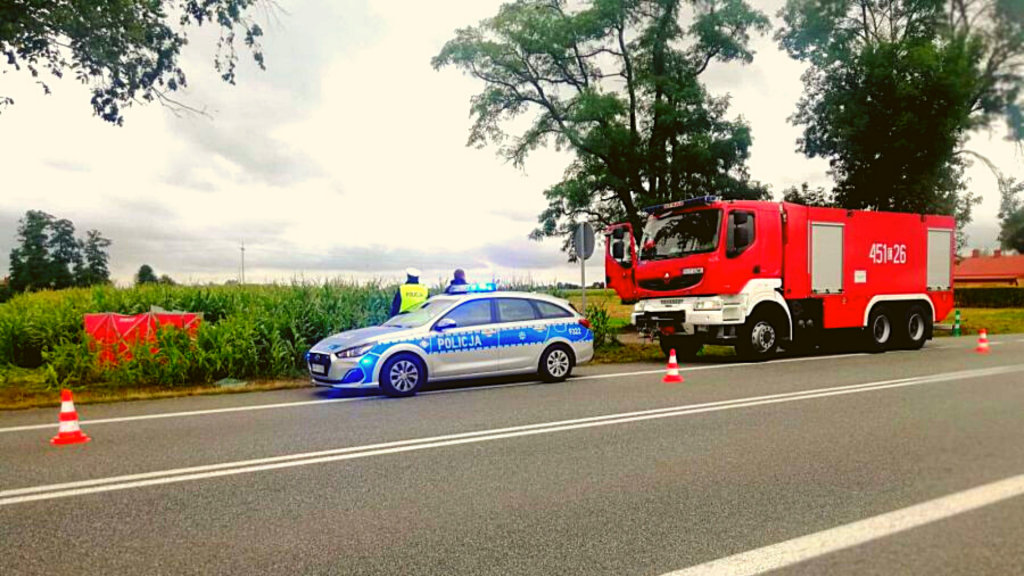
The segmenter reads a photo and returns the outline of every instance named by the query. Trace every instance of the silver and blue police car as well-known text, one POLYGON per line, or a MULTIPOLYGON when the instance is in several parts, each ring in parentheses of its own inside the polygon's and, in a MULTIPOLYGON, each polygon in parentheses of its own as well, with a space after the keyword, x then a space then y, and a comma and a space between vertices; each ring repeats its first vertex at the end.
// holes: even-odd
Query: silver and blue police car
POLYGON ((305 356, 313 384, 337 388, 365 388, 379 386, 384 393, 393 396, 412 396, 427 382, 515 374, 538 374, 544 381, 562 381, 569 377, 575 365, 590 361, 593 356, 593 335, 589 322, 572 308, 567 301, 542 294, 496 291, 494 284, 470 284, 463 294, 434 296, 414 309, 396 316, 379 326, 348 331, 333 335, 317 343, 305 356))

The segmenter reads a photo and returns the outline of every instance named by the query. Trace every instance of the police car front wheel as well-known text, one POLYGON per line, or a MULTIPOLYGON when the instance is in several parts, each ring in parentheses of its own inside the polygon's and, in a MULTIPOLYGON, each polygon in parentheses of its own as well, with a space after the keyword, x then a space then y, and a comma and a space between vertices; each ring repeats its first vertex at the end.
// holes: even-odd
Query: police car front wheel
POLYGON ((380 389, 389 396, 396 397, 413 396, 426 382, 427 376, 425 364, 417 356, 410 354, 400 354, 387 360, 380 370, 380 389))
POLYGON ((571 374, 575 361, 574 355, 568 347, 560 345, 549 347, 542 356, 539 367, 539 371, 541 379, 546 382, 560 382, 566 380, 571 374))

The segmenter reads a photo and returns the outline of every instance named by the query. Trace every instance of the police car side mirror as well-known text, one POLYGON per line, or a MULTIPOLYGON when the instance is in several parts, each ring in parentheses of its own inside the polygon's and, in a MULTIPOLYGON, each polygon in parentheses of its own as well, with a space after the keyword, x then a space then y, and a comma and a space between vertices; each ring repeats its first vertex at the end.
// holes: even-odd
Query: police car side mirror
POLYGON ((435 326, 435 330, 442 331, 452 329, 457 327, 457 323, 455 320, 448 318, 439 321, 435 326))

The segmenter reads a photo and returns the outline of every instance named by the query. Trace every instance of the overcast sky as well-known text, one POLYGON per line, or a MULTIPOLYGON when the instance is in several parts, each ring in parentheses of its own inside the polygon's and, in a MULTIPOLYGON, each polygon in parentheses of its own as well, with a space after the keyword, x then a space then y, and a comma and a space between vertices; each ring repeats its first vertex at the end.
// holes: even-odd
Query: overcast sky
MULTIPOLYGON (((266 73, 242 65, 237 87, 220 82, 212 67, 213 42, 200 36, 187 49, 184 63, 191 85, 180 99, 212 116, 176 116, 158 105, 128 109, 123 129, 94 118, 86 89, 70 80, 50 82, 53 94, 45 97, 26 73, 4 74, 2 91, 18 102, 0 115, 0 269, 6 270, 18 220, 30 208, 73 220, 80 233, 95 227, 113 240, 111 269, 116 280, 126 283, 143 262, 182 281, 221 281, 238 276, 241 241, 246 243, 246 279, 256 281, 335 276, 396 276, 405 266, 418 266, 432 283, 455 267, 467 268, 472 280, 487 276, 574 280, 579 268, 567 264, 555 241, 539 243, 526 239, 545 203, 541 191, 559 180, 570 157, 552 150, 537 150, 522 172, 496 158, 494 150, 467 148, 469 100, 482 86, 451 68, 436 73, 428 63, 455 30, 494 14, 501 0, 333 0, 329 2, 279 0, 284 12, 265 28, 266 73)), ((786 57, 767 36, 754 42, 757 52, 753 65, 714 65, 703 77, 713 93, 732 95, 731 115, 745 117, 754 128, 750 175, 779 193, 793 184, 829 185, 826 161, 806 159, 794 150, 800 130, 786 123, 801 93, 802 66, 786 57)), ((972 189, 985 198, 970 229, 972 246, 996 247, 998 196, 993 175, 978 164, 968 171, 972 189)), ((990 157, 1008 174, 1024 175, 1024 162, 1000 129, 973 137, 968 147, 990 157)), ((603 279, 603 260, 597 256, 588 264, 588 281, 603 279)), ((752 0, 753 5, 774 15, 783 0, 752 0)))

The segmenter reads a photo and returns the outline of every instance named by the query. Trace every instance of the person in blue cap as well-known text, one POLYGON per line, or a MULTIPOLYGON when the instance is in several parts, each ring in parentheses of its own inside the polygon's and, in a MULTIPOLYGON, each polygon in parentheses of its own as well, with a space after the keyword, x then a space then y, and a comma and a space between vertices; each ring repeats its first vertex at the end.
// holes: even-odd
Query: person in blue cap
POLYGON ((456 269, 454 272, 454 276, 446 291, 447 294, 452 294, 461 293, 466 291, 467 282, 465 278, 465 272, 461 269, 456 269))

